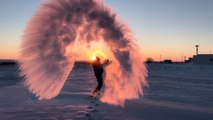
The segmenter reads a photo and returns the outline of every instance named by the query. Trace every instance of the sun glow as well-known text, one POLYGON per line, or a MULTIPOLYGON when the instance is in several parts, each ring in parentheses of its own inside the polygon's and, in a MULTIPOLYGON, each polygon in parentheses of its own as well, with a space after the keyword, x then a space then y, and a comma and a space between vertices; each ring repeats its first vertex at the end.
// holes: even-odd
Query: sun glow
POLYGON ((93 62, 96 58, 97 57, 98 57, 102 60, 106 59, 107 57, 105 53, 100 50, 96 50, 98 51, 94 51, 91 56, 91 60, 93 60, 93 62))

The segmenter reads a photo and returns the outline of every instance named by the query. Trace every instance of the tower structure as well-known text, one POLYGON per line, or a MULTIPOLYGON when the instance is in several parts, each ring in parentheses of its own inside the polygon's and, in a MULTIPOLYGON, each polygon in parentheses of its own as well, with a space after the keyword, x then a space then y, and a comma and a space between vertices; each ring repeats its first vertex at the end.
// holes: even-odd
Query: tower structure
POLYGON ((195 45, 196 49, 196 55, 198 55, 198 51, 199 45, 195 45))

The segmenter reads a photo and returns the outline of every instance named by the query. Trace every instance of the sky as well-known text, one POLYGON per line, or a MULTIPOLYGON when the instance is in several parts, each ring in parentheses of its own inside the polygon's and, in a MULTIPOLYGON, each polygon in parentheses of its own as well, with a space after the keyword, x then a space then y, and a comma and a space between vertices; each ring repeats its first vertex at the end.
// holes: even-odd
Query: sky
MULTIPOLYGON (((140 45, 145 58, 152 58, 155 60, 171 59, 175 61, 182 61, 185 55, 186 58, 191 57, 195 54, 195 46, 196 44, 200 45, 199 49, 199 53, 206 54, 213 53, 213 0, 104 0, 107 5, 111 6, 118 15, 122 21, 128 25, 135 35, 139 45, 140 45)), ((41 0, 0 0, 0 59, 17 59, 20 50, 20 46, 22 38, 22 34, 27 22, 33 15, 35 11, 40 4, 41 0)))

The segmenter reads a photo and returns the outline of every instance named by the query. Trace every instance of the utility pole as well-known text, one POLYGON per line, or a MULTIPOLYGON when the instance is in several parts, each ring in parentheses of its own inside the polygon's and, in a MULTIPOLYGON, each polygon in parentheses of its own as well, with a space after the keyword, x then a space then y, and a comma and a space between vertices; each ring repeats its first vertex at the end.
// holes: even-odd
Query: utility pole
POLYGON ((196 49, 196 55, 198 55, 198 49, 200 46, 199 45, 195 45, 196 49))
POLYGON ((184 60, 184 56, 182 51, 181 58, 182 63, 184 60))

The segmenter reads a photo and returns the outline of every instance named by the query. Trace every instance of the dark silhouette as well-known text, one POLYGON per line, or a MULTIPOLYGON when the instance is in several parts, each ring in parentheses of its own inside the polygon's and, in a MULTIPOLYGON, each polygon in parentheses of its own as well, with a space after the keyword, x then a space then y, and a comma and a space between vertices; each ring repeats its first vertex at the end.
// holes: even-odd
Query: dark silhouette
POLYGON ((104 70, 103 65, 107 64, 109 61, 107 58, 103 63, 100 63, 100 58, 98 57, 97 56, 92 65, 93 67, 94 73, 98 83, 98 85, 94 91, 93 90, 92 94, 94 97, 97 96, 103 85, 103 74, 104 70))
POLYGON ((165 62, 164 63, 172 64, 173 63, 172 60, 168 59, 167 59, 163 61, 165 62))
POLYGON ((153 58, 147 58, 146 63, 153 63, 154 62, 153 58))

